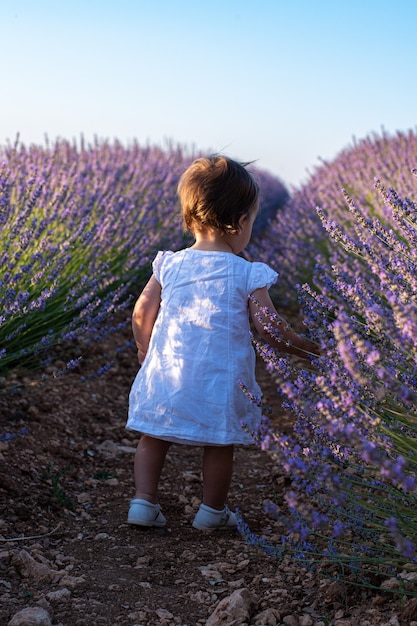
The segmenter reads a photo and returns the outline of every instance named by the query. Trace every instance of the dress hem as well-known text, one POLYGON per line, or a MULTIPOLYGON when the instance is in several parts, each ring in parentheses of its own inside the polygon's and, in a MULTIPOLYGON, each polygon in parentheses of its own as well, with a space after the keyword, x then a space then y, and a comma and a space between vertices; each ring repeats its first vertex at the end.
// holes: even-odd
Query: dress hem
POLYGON ((141 430, 137 430, 131 427, 125 428, 130 431, 138 432, 140 435, 144 435, 165 441, 185 445, 201 447, 202 446, 208 446, 219 447, 233 445, 253 445, 254 441, 253 439, 241 441, 233 440, 225 442, 216 442, 204 441, 185 439, 179 437, 171 436, 165 436, 149 432, 145 432, 141 430))

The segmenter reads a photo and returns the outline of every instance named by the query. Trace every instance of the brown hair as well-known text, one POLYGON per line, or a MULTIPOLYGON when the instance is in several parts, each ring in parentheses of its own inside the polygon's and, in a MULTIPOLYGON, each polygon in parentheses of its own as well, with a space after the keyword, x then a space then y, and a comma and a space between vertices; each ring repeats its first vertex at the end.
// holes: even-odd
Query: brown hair
POLYGON ((184 227, 191 232, 205 228, 214 228, 226 233, 237 233, 239 226, 239 219, 244 215, 248 214, 257 201, 259 194, 259 186, 245 167, 248 163, 239 163, 224 156, 216 156, 197 158, 181 176, 178 186, 178 193, 180 198, 184 223, 184 227))

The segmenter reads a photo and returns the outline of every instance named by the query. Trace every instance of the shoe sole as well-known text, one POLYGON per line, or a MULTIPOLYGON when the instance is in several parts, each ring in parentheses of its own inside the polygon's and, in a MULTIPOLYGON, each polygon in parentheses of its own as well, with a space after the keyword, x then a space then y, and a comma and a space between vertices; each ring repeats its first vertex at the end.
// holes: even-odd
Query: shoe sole
POLYGON ((198 530, 206 531, 210 532, 219 531, 232 531, 237 529, 237 526, 231 526, 223 525, 219 526, 209 527, 204 526, 197 523, 192 523, 192 527, 198 530))
POLYGON ((166 522, 161 523, 155 522, 148 522, 137 520, 129 520, 128 518, 127 523, 129 524, 144 527, 149 527, 147 528, 153 527, 162 528, 166 526, 166 522))

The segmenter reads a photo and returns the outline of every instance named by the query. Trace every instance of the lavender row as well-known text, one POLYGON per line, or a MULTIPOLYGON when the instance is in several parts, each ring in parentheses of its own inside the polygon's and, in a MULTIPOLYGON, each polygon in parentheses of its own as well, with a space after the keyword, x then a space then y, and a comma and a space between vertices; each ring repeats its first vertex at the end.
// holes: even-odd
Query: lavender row
POLYGON ((42 356, 44 366, 53 346, 55 351, 83 341, 96 341, 109 330, 116 313, 125 306, 131 294, 143 280, 153 253, 160 246, 181 246, 182 234, 180 222, 172 218, 176 213, 175 184, 187 158, 180 149, 139 148, 136 144, 127 150, 118 144, 99 143, 79 150, 68 142, 60 141, 50 147, 16 145, 4 148, 0 156, 0 218, 1 222, 0 303, 1 316, 0 333, 0 370, 29 363, 42 356))
POLYGON ((395 589, 402 593, 417 593, 411 572, 417 571, 417 535, 415 517, 417 457, 417 208, 414 200, 417 188, 414 166, 417 162, 417 137, 411 134, 369 139, 343 153, 332 163, 323 165, 307 186, 294 196, 286 214, 288 225, 280 213, 274 226, 277 239, 262 242, 264 259, 271 263, 285 250, 293 255, 282 260, 282 272, 301 275, 307 261, 311 257, 310 281, 298 289, 305 316, 305 323, 323 351, 312 369, 301 369, 263 345, 258 345, 286 406, 297 417, 294 432, 290 437, 266 425, 260 440, 263 446, 272 450, 293 481, 285 497, 286 507, 271 500, 267 508, 286 528, 279 546, 270 546, 243 527, 247 539, 280 556, 291 553, 311 567, 327 566, 331 575, 378 588, 386 577, 397 578, 395 589))

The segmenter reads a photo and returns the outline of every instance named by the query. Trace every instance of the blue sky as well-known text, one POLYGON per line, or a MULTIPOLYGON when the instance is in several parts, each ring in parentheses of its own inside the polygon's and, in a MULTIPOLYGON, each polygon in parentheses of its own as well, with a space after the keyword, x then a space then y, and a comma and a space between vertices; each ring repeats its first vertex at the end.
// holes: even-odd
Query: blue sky
POLYGON ((275 174, 291 187, 303 183, 322 158, 328 160, 356 140, 383 129, 390 133, 417 127, 416 35, 417 3, 413 0, 339 0, 212 0, 208 2, 193 0, 66 0, 2 0, 0 11, 0 56, 2 60, 0 103, 0 144, 14 140, 18 132, 23 143, 44 143, 44 137, 78 140, 82 133, 88 142, 95 138, 164 145, 167 140, 204 151, 219 151, 242 160, 257 160, 258 166, 275 174))

